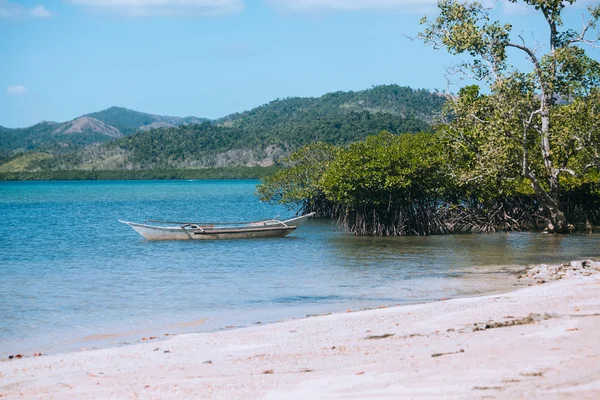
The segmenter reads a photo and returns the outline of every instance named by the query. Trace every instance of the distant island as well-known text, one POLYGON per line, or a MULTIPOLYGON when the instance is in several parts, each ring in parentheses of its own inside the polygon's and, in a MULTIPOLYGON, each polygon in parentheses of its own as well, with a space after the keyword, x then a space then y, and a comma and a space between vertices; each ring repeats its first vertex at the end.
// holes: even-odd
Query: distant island
POLYGON ((413 133, 431 130, 435 115, 439 114, 447 98, 441 93, 389 84, 361 91, 330 93, 317 98, 294 98, 278 99, 254 109, 213 120, 195 117, 174 117, 149 114, 118 107, 84 115, 71 121, 61 123, 44 121, 27 128, 12 129, 0 127, 0 180, 95 179, 187 179, 260 178, 274 171, 279 161, 301 147, 316 142, 344 145, 360 140, 384 130, 393 133, 413 133))

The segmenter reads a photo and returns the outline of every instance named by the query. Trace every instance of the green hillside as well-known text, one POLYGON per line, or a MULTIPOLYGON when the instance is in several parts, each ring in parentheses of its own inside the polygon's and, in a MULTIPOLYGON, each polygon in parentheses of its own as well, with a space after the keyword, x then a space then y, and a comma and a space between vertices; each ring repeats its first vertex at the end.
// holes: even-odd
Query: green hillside
POLYGON ((278 123, 289 122, 309 122, 313 119, 327 117, 333 115, 343 115, 352 112, 386 113, 398 116, 414 118, 430 122, 433 115, 439 111, 446 100, 444 96, 424 90, 414 90, 408 87, 403 87, 396 85, 380 85, 367 90, 329 93, 318 98, 296 98, 278 99, 267 104, 242 113, 236 113, 220 119, 215 123, 229 126, 244 125, 245 127, 270 125, 274 122, 278 123))
POLYGON ((164 125, 176 126, 200 123, 206 121, 206 118, 187 117, 185 118, 178 117, 162 116, 140 112, 120 107, 111 107, 105 110, 93 113, 87 114, 85 116, 93 118, 115 127, 124 135, 128 135, 146 127, 155 124, 159 125, 158 127, 165 127, 160 125, 164 125))
POLYGON ((94 144, 105 143, 119 137, 139 131, 161 127, 170 127, 202 122, 207 119, 191 117, 183 118, 148 114, 117 107, 112 107, 106 110, 82 116, 73 120, 61 123, 45 121, 29 127, 12 129, 0 127, 0 159, 7 156, 32 151, 41 151, 54 154, 62 154, 94 144))
MULTIPOLYGON (((210 167, 247 167, 276 165, 278 161, 295 150, 307 144, 319 141, 343 146, 384 130, 394 133, 431 131, 431 123, 447 99, 439 94, 392 85, 387 85, 356 92, 339 92, 327 94, 318 98, 292 98, 276 100, 246 112, 232 114, 221 119, 195 124, 138 131, 126 136, 65 153, 54 152, 54 157, 28 159, 24 162, 18 162, 19 166, 27 165, 30 171, 53 171, 76 170, 88 171, 196 169, 210 167)), ((115 107, 98 113, 88 114, 87 118, 100 121, 123 132, 134 126, 142 126, 150 121, 149 115, 115 107)))
POLYGON ((0 165, 0 173, 13 172, 19 172, 30 171, 36 168, 31 164, 36 164, 38 161, 50 158, 52 158, 52 155, 45 153, 29 152, 19 157, 15 157, 11 159, 7 159, 6 162, 0 165))

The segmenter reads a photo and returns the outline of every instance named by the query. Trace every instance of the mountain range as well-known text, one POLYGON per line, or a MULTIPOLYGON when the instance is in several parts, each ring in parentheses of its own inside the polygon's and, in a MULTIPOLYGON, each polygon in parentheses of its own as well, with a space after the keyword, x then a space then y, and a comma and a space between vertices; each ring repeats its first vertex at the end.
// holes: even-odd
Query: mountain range
POLYGON ((117 107, 84 115, 71 121, 60 123, 46 121, 27 128, 12 129, 0 127, 0 172, 86 170, 145 170, 245 166, 270 166, 294 150, 311 142, 322 141, 339 145, 344 145, 384 130, 394 133, 428 131, 447 98, 439 93, 391 85, 384 85, 361 91, 336 92, 315 98, 294 98, 278 99, 254 109, 213 120, 193 117, 182 118, 154 115, 117 107))
POLYGON ((206 118, 189 117, 185 118, 154 115, 135 111, 120 107, 112 107, 103 111, 87 114, 73 120, 61 123, 44 121, 30 127, 13 129, 0 127, 0 155, 15 154, 31 151, 40 151, 52 153, 59 153, 76 149, 92 144, 105 142, 140 131, 158 128, 179 126, 204 122, 206 118))

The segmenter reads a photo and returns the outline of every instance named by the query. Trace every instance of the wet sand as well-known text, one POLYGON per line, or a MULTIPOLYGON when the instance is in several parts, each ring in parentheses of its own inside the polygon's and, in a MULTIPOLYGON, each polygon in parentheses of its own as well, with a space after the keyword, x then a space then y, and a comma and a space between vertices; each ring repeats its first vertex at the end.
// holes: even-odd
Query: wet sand
POLYGON ((0 398, 153 398, 292 399, 505 398, 600 398, 600 276, 598 263, 579 264, 565 268, 537 268, 528 274, 530 286, 508 293, 365 311, 344 313, 211 333, 181 335, 162 341, 149 340, 137 345, 56 355, 6 360, 0 363, 0 398))

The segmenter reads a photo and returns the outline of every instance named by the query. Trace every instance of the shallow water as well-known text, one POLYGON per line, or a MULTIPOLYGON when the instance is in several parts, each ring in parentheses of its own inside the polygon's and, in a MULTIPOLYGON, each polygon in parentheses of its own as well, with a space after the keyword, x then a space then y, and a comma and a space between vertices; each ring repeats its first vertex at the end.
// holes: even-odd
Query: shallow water
POLYGON ((283 208, 261 203, 253 195, 257 181, 88 181, 84 182, 0 182, 0 357, 17 352, 54 351, 118 344, 155 334, 204 331, 302 316, 315 313, 418 302, 504 290, 515 287, 513 273, 530 264, 560 262, 599 256, 600 235, 559 236, 523 233, 389 238, 361 238, 342 235, 328 222, 313 220, 286 238, 223 241, 194 241, 148 242, 118 220, 142 221, 146 219, 239 221, 293 215, 283 208))

